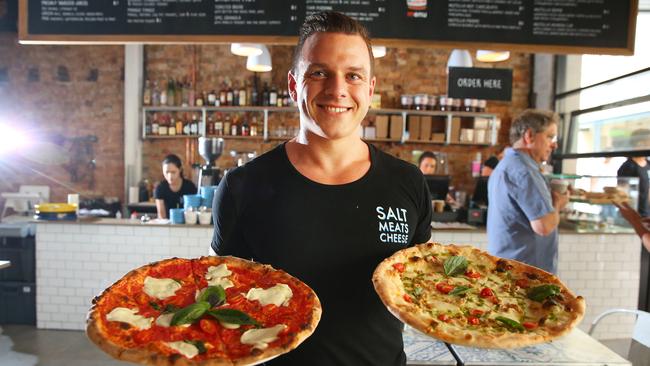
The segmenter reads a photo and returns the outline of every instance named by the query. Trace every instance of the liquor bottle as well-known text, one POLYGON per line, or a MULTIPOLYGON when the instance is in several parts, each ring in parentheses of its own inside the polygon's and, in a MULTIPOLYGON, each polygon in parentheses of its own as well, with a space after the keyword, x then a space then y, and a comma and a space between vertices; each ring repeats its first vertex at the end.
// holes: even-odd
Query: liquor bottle
POLYGON ((168 129, 168 135, 172 136, 176 135, 176 124, 174 119, 171 115, 169 116, 168 117, 169 121, 167 129, 168 129))
POLYGON ((168 106, 172 106, 174 105, 176 101, 175 96, 176 91, 175 89, 174 80, 170 78, 168 81, 167 86, 167 104, 168 106))
POLYGON ((250 136, 250 127, 249 125, 246 117, 244 117, 241 124, 240 131, 241 136, 250 136))
POLYGON ((207 105, 210 106, 214 106, 217 98, 217 97, 215 92, 213 88, 208 94, 207 99, 207 105))
POLYGON ((235 136, 239 135, 240 134, 239 123, 239 115, 237 114, 235 114, 233 118, 233 120, 231 124, 231 131, 230 135, 235 136))
POLYGON ((205 92, 203 91, 197 95, 195 101, 195 105, 200 107, 204 105, 205 96, 205 92))
POLYGON ((183 134, 186 135, 190 135, 191 133, 191 121, 189 118, 189 114, 187 113, 186 112, 184 116, 183 127, 183 134))
POLYGON ((160 105, 165 106, 167 105, 168 98, 166 85, 161 88, 160 95, 160 105))
POLYGON ((158 135, 159 133, 159 127, 158 114, 156 113, 154 113, 152 118, 152 122, 151 124, 152 128, 151 133, 153 135, 158 135))
POLYGON ((183 122, 181 116, 177 115, 176 116, 176 124, 175 122, 176 135, 183 135, 183 122))
POLYGON ((197 115, 192 115, 192 117, 190 129, 190 134, 193 135, 197 135, 198 133, 198 120, 196 116, 197 115))
POLYGON ((223 128, 224 135, 230 135, 231 131, 231 118, 229 114, 226 114, 225 117, 224 121, 223 128))
POLYGON ((214 135, 215 131, 214 126, 213 116, 211 114, 209 117, 208 115, 207 128, 207 135, 211 136, 214 135))
POLYGON ((240 106, 239 97, 239 87, 237 79, 234 83, 232 90, 233 95, 232 99, 233 101, 232 105, 235 106, 240 106))
POLYGON ((256 106, 260 105, 259 97, 258 94, 257 85, 256 83, 252 86, 251 87, 251 97, 250 99, 251 105, 256 106))
POLYGON ((247 81, 245 81, 245 82, 239 93, 239 101, 240 105, 244 106, 248 106, 250 102, 250 89, 247 81))
POLYGON ((223 118, 221 114, 222 113, 217 113, 216 116, 216 120, 214 124, 215 125, 214 129, 217 136, 221 136, 225 133, 223 133, 224 129, 223 122, 223 118))
POLYGON ((152 99, 151 102, 153 106, 159 106, 160 104, 160 90, 157 81, 154 81, 153 86, 153 88, 151 98, 152 99))
POLYGON ((152 99, 151 101, 152 93, 151 86, 149 80, 146 80, 144 89, 143 94, 143 105, 148 106, 152 104, 152 99))
POLYGON ((160 118, 160 120, 158 128, 158 134, 162 136, 164 136, 168 135, 168 126, 166 117, 168 116, 164 115, 160 118))
POLYGON ((250 136, 257 136, 258 133, 257 118, 255 115, 253 115, 250 127, 250 136))
POLYGON ((221 84, 221 89, 219 92, 219 102, 221 106, 227 106, 227 86, 224 80, 221 84))
POLYGON ((234 95, 233 91, 232 86, 229 80, 228 80, 227 84, 226 99, 226 105, 229 106, 233 106, 234 95))
POLYGON ((269 94, 269 106, 277 106, 277 102, 278 96, 276 88, 272 84, 269 94))
POLYGON ((287 89, 285 89, 283 95, 283 106, 287 107, 290 106, 290 99, 289 94, 287 89))
POLYGON ((268 106, 269 104, 269 92, 268 85, 265 81, 262 93, 262 105, 264 106, 268 106))

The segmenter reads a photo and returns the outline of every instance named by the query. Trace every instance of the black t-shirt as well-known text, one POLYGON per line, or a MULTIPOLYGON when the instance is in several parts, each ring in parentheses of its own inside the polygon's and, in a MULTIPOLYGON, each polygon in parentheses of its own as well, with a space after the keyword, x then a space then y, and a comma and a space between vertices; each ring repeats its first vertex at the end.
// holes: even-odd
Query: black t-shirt
POLYGON ((335 185, 319 184, 301 175, 289 161, 283 144, 226 175, 216 191, 213 206, 215 229, 212 247, 218 255, 232 255, 268 264, 285 271, 307 283, 318 295, 323 307, 322 318, 314 334, 295 350, 266 364, 281 365, 405 365, 405 357, 401 335, 402 324, 389 313, 374 291, 371 278, 378 263, 399 249, 425 242, 430 238, 431 204, 423 177, 417 167, 382 152, 370 145, 371 168, 362 178, 349 184, 335 185))
POLYGON ((640 215, 644 217, 650 217, 649 185, 650 175, 650 161, 646 160, 646 164, 645 167, 641 167, 632 159, 628 158, 617 171, 617 175, 620 177, 639 177, 638 210, 640 215))
POLYGON ((169 209, 174 208, 183 208, 183 195, 197 194, 197 188, 195 184, 189 180, 185 179, 184 178, 180 190, 177 192, 173 192, 170 187, 168 182, 164 180, 160 182, 154 191, 154 198, 163 200, 165 204, 165 208, 167 212, 167 216, 169 216, 169 209))
POLYGON ((491 156, 484 162, 484 166, 490 167, 491 169, 495 169, 498 163, 499 163, 499 159, 495 156, 491 156))

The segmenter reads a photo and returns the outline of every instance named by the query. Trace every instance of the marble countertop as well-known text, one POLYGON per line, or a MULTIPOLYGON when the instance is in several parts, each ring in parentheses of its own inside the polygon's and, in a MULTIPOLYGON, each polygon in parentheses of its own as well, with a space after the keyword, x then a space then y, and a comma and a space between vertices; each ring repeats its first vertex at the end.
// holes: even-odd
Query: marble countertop
POLYGON ((456 361, 443 342, 431 338, 407 326, 403 334, 405 351, 408 365, 459 365, 474 366, 523 365, 527 366, 540 365, 588 366, 615 365, 631 365, 631 363, 612 351, 604 345, 577 328, 567 335, 552 342, 509 350, 473 348, 455 345, 451 345, 460 360, 456 361))

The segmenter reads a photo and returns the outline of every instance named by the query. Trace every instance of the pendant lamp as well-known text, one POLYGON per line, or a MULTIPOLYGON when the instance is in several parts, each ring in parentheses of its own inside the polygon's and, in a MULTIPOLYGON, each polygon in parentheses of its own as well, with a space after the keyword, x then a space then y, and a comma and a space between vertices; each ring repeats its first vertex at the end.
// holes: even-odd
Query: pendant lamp
POLYGON ((231 43, 231 53, 240 56, 244 56, 259 55, 263 52, 262 49, 263 45, 259 44, 249 43, 231 43))
POLYGON ((510 56, 510 52, 508 51, 481 50, 477 50, 476 55, 476 60, 483 62, 498 62, 507 60, 510 56))
POLYGON ((247 57, 246 68, 251 71, 258 72, 268 72, 272 70, 272 66, 271 57, 270 53, 268 49, 265 45, 261 45, 262 53, 258 55, 252 55, 247 57))
POLYGON ((386 47, 384 46, 374 46, 373 44, 372 49, 373 56, 376 60, 376 58, 380 58, 385 56, 387 51, 386 47))

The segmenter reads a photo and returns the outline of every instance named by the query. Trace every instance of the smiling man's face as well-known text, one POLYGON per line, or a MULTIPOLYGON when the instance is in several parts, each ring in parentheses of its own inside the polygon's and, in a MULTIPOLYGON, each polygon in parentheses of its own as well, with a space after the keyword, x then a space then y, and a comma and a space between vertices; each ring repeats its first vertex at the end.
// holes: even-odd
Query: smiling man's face
POLYGON ((311 133, 327 139, 339 139, 358 134, 357 129, 368 110, 374 90, 375 78, 371 75, 370 58, 367 45, 361 36, 341 33, 314 33, 305 42, 294 74, 289 72, 289 88, 292 98, 297 102, 300 111, 301 127, 311 133))

